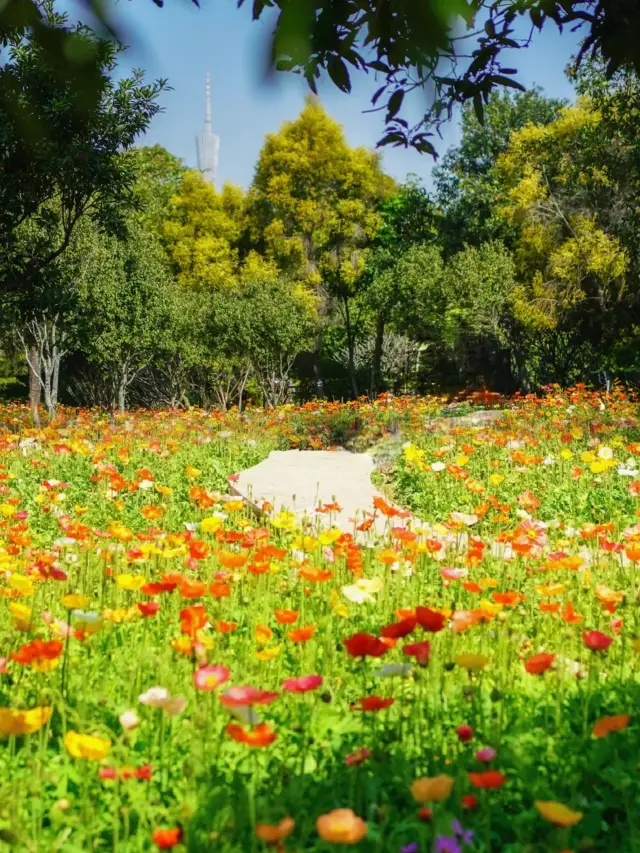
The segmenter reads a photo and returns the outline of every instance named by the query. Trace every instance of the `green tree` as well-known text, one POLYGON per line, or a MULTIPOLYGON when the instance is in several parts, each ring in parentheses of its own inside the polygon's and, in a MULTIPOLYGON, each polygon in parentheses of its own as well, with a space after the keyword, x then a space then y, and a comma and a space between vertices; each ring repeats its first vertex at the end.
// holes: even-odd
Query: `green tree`
POLYGON ((479 247, 468 246, 448 260, 441 280, 443 307, 440 330, 443 340, 452 353, 460 383, 469 378, 482 381, 502 391, 511 391, 511 360, 517 369, 522 366, 522 349, 514 327, 511 301, 516 287, 516 267, 511 253, 500 243, 488 242, 479 247))
POLYGON ((178 193, 181 182, 187 170, 183 161, 159 145, 132 148, 124 155, 131 159, 135 180, 132 188, 135 216, 158 235, 162 235, 171 199, 178 193))
POLYGON ((497 159, 508 147, 511 133, 529 124, 546 125, 556 118, 566 102, 546 97, 538 87, 530 91, 513 95, 507 92, 491 94, 484 111, 484 121, 480 123, 469 103, 462 108, 462 137, 460 145, 449 150, 434 171, 437 204, 442 212, 440 227, 445 253, 450 255, 461 250, 465 244, 479 245, 488 240, 512 240, 515 235, 514 230, 498 212, 498 198, 501 190, 495 167, 497 159))
POLYGON ((77 291, 77 329, 76 346, 98 370, 106 388, 110 405, 124 411, 129 388, 143 370, 162 354, 165 337, 174 333, 170 323, 175 317, 173 298, 174 284, 167 269, 164 253, 158 240, 137 223, 131 222, 124 239, 99 237, 92 260, 93 266, 92 275, 83 277, 77 291))
POLYGON ((375 338, 369 385, 370 395, 374 396, 379 392, 381 384, 381 366, 386 326, 397 312, 414 312, 416 298, 426 283, 439 277, 439 251, 433 252, 424 245, 433 244, 439 237, 439 214, 425 189, 415 180, 410 180, 394 193, 382 199, 379 204, 381 224, 367 256, 367 286, 361 298, 374 315, 375 338))
POLYGON ((248 379, 251 374, 261 392, 264 405, 270 407, 287 402, 290 396, 290 377, 296 356, 311 343, 317 320, 315 301, 303 285, 286 279, 257 273, 240 286, 217 296, 212 302, 212 323, 210 331, 215 352, 218 375, 218 400, 226 406, 234 395, 242 403, 242 396, 248 379))
POLYGON ((133 144, 159 109, 157 98, 165 83, 144 84, 142 71, 115 83, 112 77, 120 50, 113 42, 97 38, 86 26, 68 27, 66 16, 54 13, 50 4, 43 6, 46 26, 66 34, 69 44, 89 51, 98 59, 98 87, 95 101, 89 110, 84 102, 82 92, 69 80, 57 74, 48 50, 37 38, 34 29, 17 30, 4 45, 0 75, 0 91, 12 90, 14 96, 9 106, 0 98, 0 123, 2 127, 2 166, 0 173, 0 295, 5 297, 29 289, 39 273, 67 249, 77 222, 85 215, 112 229, 122 224, 119 212, 129 201, 135 174, 131 161, 120 153, 133 144), (36 220, 38 239, 22 239, 21 228, 30 220, 36 220), (25 128, 29 129, 29 142, 25 141, 25 128))

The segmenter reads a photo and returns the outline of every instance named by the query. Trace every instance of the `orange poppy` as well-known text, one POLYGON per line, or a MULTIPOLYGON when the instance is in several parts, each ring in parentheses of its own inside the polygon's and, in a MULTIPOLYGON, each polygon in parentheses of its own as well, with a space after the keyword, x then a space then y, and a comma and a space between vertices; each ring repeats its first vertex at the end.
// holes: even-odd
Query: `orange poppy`
POLYGON ((629 725, 630 719, 630 714, 620 714, 602 718, 596 723, 592 731, 593 736, 597 738, 602 738, 612 733, 620 731, 624 729, 629 725))
POLYGON ((560 602, 540 602, 539 605, 540 611, 544 613, 559 613, 561 605, 560 602))
POLYGON ((297 571, 300 577, 306 580, 316 582, 323 582, 333 578, 333 572, 326 570, 324 571, 318 568, 311 566, 306 566, 297 571))
POLYGON ((237 569, 242 567, 246 562, 248 558, 248 554, 237 553, 225 551, 218 552, 218 560, 221 566, 226 569, 237 569))
POLYGON ((496 592, 492 593, 492 598, 495 603, 507 606, 515 606, 524 600, 524 595, 516 591, 509 591, 505 592, 496 592))
POLYGON ((223 582, 215 582, 210 585, 209 590, 211 594, 215 598, 222 598, 229 597, 232 591, 231 586, 223 582))
POLYGON ((308 641, 313 637, 317 630, 317 626, 306 626, 289 631, 287 637, 293 642, 300 643, 308 641))
POLYGON ((274 611, 274 615, 277 622, 282 625, 287 624, 294 624, 299 617, 299 612, 293 610, 281 609, 274 611))
POLYGON ((318 834, 322 839, 331 843, 342 844, 358 844, 367 833, 367 823, 359 817, 350 809, 336 809, 319 817, 316 823, 318 834))
POLYGON ((277 739, 277 735, 271 726, 266 723, 259 724, 252 728, 245 728, 236 723, 231 723, 226 726, 226 733, 236 742, 243 743, 249 746, 261 748, 269 745, 277 739))
POLYGON ((220 633, 230 633, 236 630, 238 626, 238 622, 234 622, 219 620, 215 622, 214 621, 213 626, 216 631, 220 633))
POLYGON ((561 611, 560 616, 561 619, 568 624, 577 624, 583 621, 583 617, 575 612, 573 602, 569 601, 561 611))
POLYGON ((497 770, 488 770, 479 772, 469 772, 468 777, 472 785, 475 787, 488 790, 502 787, 507 782, 507 777, 501 772, 497 770))
POLYGON ((289 836, 295 827, 295 820, 288 816, 281 820, 278 824, 274 825, 259 823, 256 826, 256 835, 268 845, 272 845, 280 843, 289 836))
POLYGON ((205 595, 207 590, 207 585, 203 582, 195 580, 184 579, 178 588, 178 592, 182 598, 193 599, 201 597, 205 595))

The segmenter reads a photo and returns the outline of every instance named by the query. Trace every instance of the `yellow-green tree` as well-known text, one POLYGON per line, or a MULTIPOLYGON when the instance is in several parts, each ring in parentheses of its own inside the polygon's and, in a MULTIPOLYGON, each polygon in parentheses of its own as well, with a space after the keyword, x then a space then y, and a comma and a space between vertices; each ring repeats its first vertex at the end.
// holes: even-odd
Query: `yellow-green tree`
POLYGON ((317 100, 310 98, 296 120, 284 124, 276 134, 268 135, 260 155, 253 183, 248 196, 247 214, 249 230, 254 245, 268 257, 276 261, 283 271, 315 290, 321 297, 325 311, 330 298, 337 305, 345 325, 350 361, 350 371, 354 394, 358 394, 353 359, 357 334, 357 323, 352 315, 352 302, 363 276, 367 246, 383 223, 376 203, 394 187, 391 179, 382 172, 379 155, 362 148, 350 148, 340 125, 330 118, 317 100))
POLYGON ((583 98, 574 106, 565 108, 554 122, 544 126, 530 124, 512 134, 507 151, 498 158, 497 169, 503 191, 500 213, 511 223, 519 226, 519 235, 514 249, 520 285, 512 292, 515 315, 524 325, 538 329, 555 329, 583 311, 607 312, 623 295, 628 265, 627 253, 617 236, 602 225, 597 202, 599 191, 609 180, 607 173, 588 153, 596 148, 601 116, 588 98, 583 98))
POLYGON ((179 283, 190 288, 219 289, 234 286, 237 282, 239 259, 237 246, 243 227, 243 208, 244 198, 242 190, 226 183, 219 193, 196 171, 189 171, 182 178, 177 193, 170 199, 164 229, 165 244, 179 283))

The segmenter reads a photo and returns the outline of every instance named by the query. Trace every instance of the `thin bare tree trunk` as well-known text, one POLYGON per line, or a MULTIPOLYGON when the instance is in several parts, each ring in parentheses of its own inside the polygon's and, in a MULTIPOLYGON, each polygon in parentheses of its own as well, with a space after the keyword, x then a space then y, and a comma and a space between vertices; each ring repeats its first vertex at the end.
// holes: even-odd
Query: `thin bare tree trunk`
POLYGON ((41 423, 40 420, 39 407, 41 400, 41 395, 42 391, 40 379, 35 370, 39 365, 39 354, 37 346, 31 345, 29 348, 28 366, 29 370, 29 396, 30 408, 33 422, 36 427, 40 427, 41 423))

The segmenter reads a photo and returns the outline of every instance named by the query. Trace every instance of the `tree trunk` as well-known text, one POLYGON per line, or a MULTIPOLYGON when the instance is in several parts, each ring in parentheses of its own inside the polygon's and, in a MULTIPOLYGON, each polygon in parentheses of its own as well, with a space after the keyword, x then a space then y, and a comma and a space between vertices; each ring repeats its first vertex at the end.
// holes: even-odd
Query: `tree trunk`
POLYGON ((40 420, 39 407, 41 400, 41 395, 42 391, 39 377, 34 368, 39 369, 39 352, 37 346, 31 345, 29 349, 28 368, 29 366, 29 396, 30 408, 33 422, 36 427, 40 427, 41 423, 40 420))
POLYGON ((118 397, 118 408, 121 414, 125 413, 126 403, 127 375, 128 373, 123 372, 120 378, 117 395, 118 397))
POLYGON ((348 299, 343 299, 345 326, 347 337, 348 361, 348 370, 354 399, 358 399, 359 395, 359 391, 356 374, 355 363, 355 334, 352 326, 348 299))
POLYGON ((381 311, 378 315, 377 319, 373 361, 371 373, 370 395, 373 399, 380 393, 381 377, 381 366, 385 328, 386 323, 384 313, 381 311))

